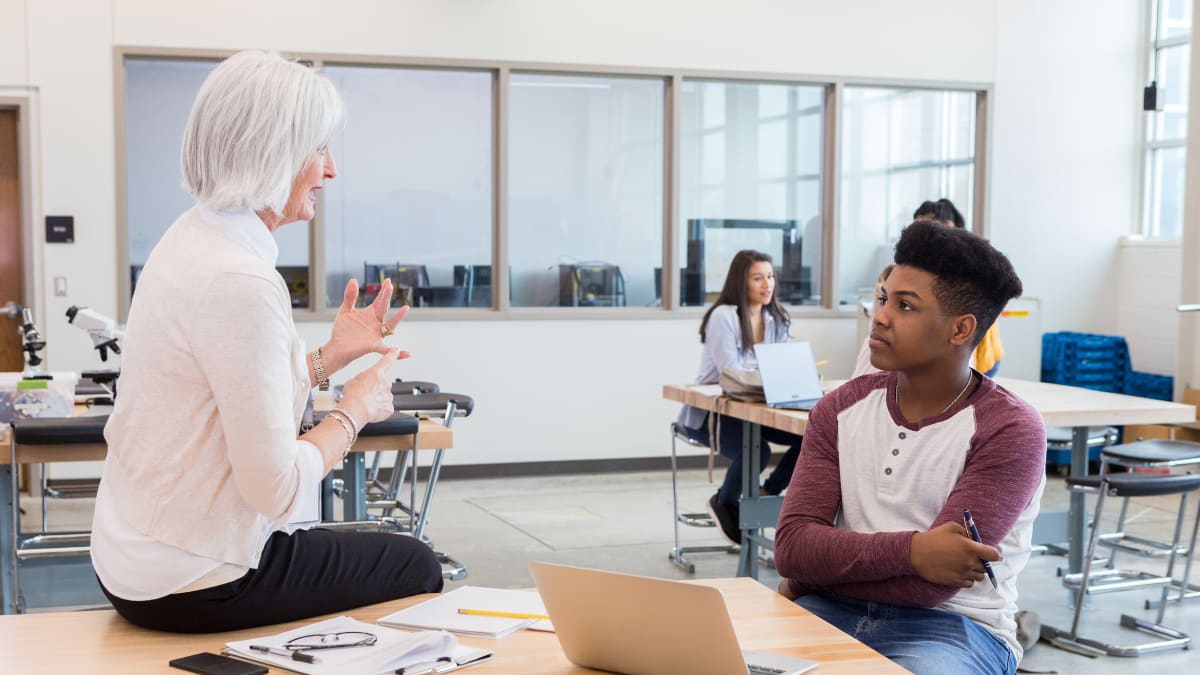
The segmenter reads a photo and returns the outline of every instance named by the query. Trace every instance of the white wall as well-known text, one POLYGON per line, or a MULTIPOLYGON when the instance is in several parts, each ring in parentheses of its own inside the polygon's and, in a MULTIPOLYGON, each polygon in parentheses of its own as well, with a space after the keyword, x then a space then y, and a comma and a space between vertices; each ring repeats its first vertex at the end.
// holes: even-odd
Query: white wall
POLYGON ((0 85, 22 83, 27 80, 26 35, 25 23, 26 19, 25 4, 24 0, 0 0, 0 85))
MULTIPOLYGON (((117 290, 113 121, 113 45, 277 50, 781 72, 942 82, 994 82, 989 222, 992 234, 1025 279, 1027 294, 1043 298, 1043 329, 1114 330, 1112 259, 1118 237, 1130 230, 1135 180, 1138 3, 1020 0, 962 3, 953 0, 810 2, 708 2, 612 0, 606 3, 495 0, 445 1, 348 0, 337 5, 311 0, 168 2, 153 0, 43 0, 28 3, 28 81, 6 82, 40 86, 43 212, 76 216, 77 244, 46 245, 42 292, 56 275, 70 278, 70 298, 47 298, 41 310, 55 370, 98 366, 86 337, 60 319, 68 304, 88 304, 115 315, 117 290)), ((673 406, 660 400, 661 383, 690 381, 697 363, 696 318, 636 321, 409 322, 399 339, 417 355, 396 374, 432 379, 477 397, 478 415, 461 425, 452 462, 480 462, 663 455, 673 406)), ((812 339, 834 377, 849 372, 855 351, 853 319, 800 319, 792 334, 812 339)), ((23 78, 18 50, 0 45, 0 78, 23 78)), ((323 340, 327 325, 302 325, 309 342, 323 340)), ((19 11, 19 2, 0 0, 0 17, 19 11)))
POLYGON ((1140 3, 1123 0, 1064 0, 1056 2, 997 2, 996 49, 988 235, 1013 262, 1024 283, 1026 294, 1042 298, 1042 331, 1073 330, 1111 334, 1117 331, 1117 313, 1112 305, 1118 289, 1115 258, 1120 238, 1135 228, 1138 185, 1138 140, 1142 79, 1138 69, 1141 15, 1140 3))
POLYGON ((1182 255, 1179 240, 1166 242, 1144 241, 1127 241, 1122 243, 1118 251, 1117 275, 1119 283, 1116 305, 1118 320, 1116 334, 1125 336, 1129 344, 1132 366, 1135 370, 1170 375, 1176 374, 1180 316, 1175 309, 1180 300, 1180 281, 1182 270, 1182 255))

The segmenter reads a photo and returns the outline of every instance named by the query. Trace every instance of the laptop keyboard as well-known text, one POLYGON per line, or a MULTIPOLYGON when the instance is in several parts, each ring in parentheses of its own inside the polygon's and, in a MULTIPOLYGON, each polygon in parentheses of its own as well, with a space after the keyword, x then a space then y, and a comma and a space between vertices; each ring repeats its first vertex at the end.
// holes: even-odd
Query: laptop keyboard
POLYGON ((765 666, 760 666, 752 664, 747 664, 748 670, 750 675, 779 675, 786 672, 784 669, 767 667, 765 666))

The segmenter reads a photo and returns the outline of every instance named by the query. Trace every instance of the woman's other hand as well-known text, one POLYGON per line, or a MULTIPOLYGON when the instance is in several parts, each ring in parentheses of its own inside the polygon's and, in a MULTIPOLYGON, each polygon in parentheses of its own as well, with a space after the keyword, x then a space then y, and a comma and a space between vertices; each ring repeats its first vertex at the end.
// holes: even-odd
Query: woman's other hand
POLYGON ((384 354, 374 365, 350 379, 344 386, 343 397, 340 406, 352 415, 358 423, 363 424, 385 420, 392 415, 394 411, 389 368, 397 360, 405 357, 407 353, 397 349, 392 349, 384 354))
MULTIPOLYGON (((369 306, 359 309, 355 307, 359 291, 357 279, 351 278, 345 288, 342 302, 335 319, 330 340, 321 349, 327 373, 335 372, 356 359, 368 353, 387 354, 392 348, 385 343, 385 338, 393 333, 396 327, 408 312, 408 306, 401 307, 388 318, 387 314, 393 293, 391 280, 385 280, 381 285, 380 292, 369 306)), ((397 359, 407 358, 411 354, 401 350, 397 359)))

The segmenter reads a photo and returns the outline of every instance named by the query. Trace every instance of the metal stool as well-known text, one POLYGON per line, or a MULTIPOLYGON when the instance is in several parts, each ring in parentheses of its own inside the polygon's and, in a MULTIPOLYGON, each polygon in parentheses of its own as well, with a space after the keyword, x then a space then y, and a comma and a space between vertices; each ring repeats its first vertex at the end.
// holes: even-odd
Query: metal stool
MULTIPOLYGON (((1200 466, 1200 443, 1185 441, 1163 440, 1152 439, 1108 447, 1102 453, 1102 461, 1106 464, 1115 464, 1128 467, 1161 470, 1200 466)), ((1172 547, 1169 543, 1127 534, 1123 531, 1129 499, 1124 499, 1115 533, 1101 535, 1099 545, 1112 549, 1106 567, 1113 569, 1115 556, 1119 551, 1132 553, 1145 557, 1162 557, 1171 554, 1172 547)), ((1185 599, 1200 597, 1200 587, 1190 584, 1193 556, 1190 552, 1196 549, 1197 531, 1200 526, 1200 499, 1189 542, 1186 547, 1178 547, 1177 555, 1187 556, 1181 580, 1172 580, 1172 588, 1176 593, 1164 601, 1178 603, 1185 599)), ((1158 607, 1158 601, 1147 601, 1146 609, 1158 607)))
POLYGON ((80 444, 96 444, 104 442, 103 431, 108 415, 64 418, 46 418, 26 419, 13 422, 10 455, 11 481, 10 488, 13 500, 12 519, 8 529, 10 540, 5 543, 10 556, 10 579, 13 598, 4 598, 18 614, 26 610, 20 577, 22 561, 70 557, 87 557, 90 552, 90 530, 49 533, 45 530, 43 505, 43 532, 30 536, 22 533, 20 527, 19 488, 19 469, 22 455, 26 452, 39 452, 43 455, 57 453, 71 453, 80 444))
POLYGON ((1098 495, 1089 542, 1081 573, 1063 576, 1063 586, 1076 591, 1073 620, 1069 631, 1043 624, 1041 636, 1060 648, 1091 657, 1103 655, 1134 657, 1152 651, 1174 648, 1185 648, 1190 642, 1189 635, 1161 625, 1179 546, 1188 493, 1200 489, 1200 475, 1160 475, 1129 473, 1110 474, 1102 473, 1106 465, 1102 463, 1102 472, 1099 476, 1074 477, 1066 479, 1071 489, 1098 495), (1178 494, 1181 500, 1166 575, 1160 576, 1134 570, 1109 570, 1092 575, 1093 558, 1099 538, 1099 526, 1106 497, 1133 497, 1163 495, 1178 494), (1145 632, 1162 639, 1135 645, 1121 645, 1083 638, 1077 632, 1086 595, 1120 591, 1161 585, 1163 602, 1154 623, 1123 614, 1120 619, 1120 625, 1145 632))
POLYGON ((739 546, 728 545, 680 546, 680 523, 696 527, 715 527, 716 525, 707 512, 691 513, 680 513, 677 483, 677 464, 676 441, 680 440, 694 447, 708 448, 708 446, 689 437, 683 427, 677 422, 671 422, 671 458, 672 478, 674 545, 669 554, 669 560, 689 574, 695 574, 695 565, 686 559, 685 554, 716 552, 735 553, 739 551, 739 546))

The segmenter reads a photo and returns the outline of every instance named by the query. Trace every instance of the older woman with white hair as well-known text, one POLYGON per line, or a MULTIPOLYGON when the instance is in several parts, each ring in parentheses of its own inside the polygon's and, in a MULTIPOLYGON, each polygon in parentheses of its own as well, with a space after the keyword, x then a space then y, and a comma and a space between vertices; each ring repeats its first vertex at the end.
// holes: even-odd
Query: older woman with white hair
POLYGON ((328 342, 309 352, 294 326, 287 287, 274 267, 279 250, 271 234, 283 225, 313 218, 316 191, 337 174, 329 142, 342 116, 342 102, 330 81, 310 68, 264 52, 241 52, 221 63, 202 84, 185 129, 182 164, 185 185, 197 202, 170 227, 147 259, 129 315, 118 401, 104 433, 109 446, 93 521, 92 560, 102 588, 119 614, 143 627, 182 632, 215 632, 293 620, 443 588, 439 564, 428 546, 407 536, 312 529, 288 533, 287 523, 316 499, 316 485, 345 456, 363 424, 387 418, 393 412, 388 366, 409 354, 385 345, 406 309, 387 315, 392 289, 388 284, 370 306, 356 309, 357 281, 348 284, 328 342), (346 382, 341 405, 310 431, 297 435, 310 388, 327 389, 329 375, 369 352, 382 355, 375 364, 346 382))

